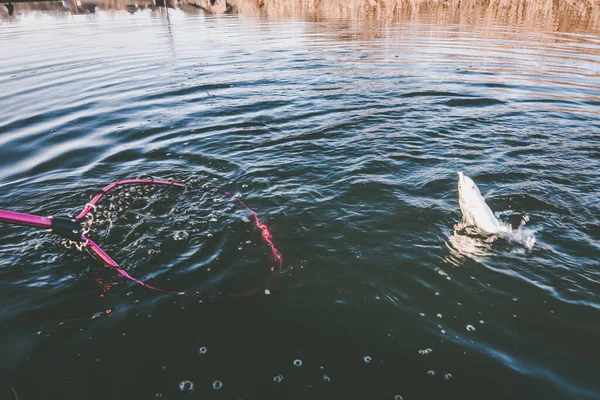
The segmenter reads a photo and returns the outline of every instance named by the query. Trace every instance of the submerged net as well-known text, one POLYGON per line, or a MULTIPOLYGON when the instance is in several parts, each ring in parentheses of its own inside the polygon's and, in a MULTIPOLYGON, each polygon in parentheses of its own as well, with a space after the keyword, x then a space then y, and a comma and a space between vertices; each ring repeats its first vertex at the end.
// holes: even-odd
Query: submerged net
MULTIPOLYGON (((105 195, 100 203, 91 205, 91 211, 86 214, 81 221, 81 232, 83 236, 89 236, 93 231, 104 230, 108 232, 117 218, 125 212, 129 210, 134 203, 146 197, 157 190, 159 186, 148 184, 133 184, 129 185, 117 186, 112 191, 105 195)), ((86 242, 60 238, 60 245, 68 249, 80 252, 84 251, 87 245, 86 242)), ((91 201, 94 198, 95 194, 89 197, 91 201)))
MULTIPOLYGON (((233 291, 210 296, 197 292, 189 293, 158 288, 134 277, 126 270, 141 264, 149 265, 145 261, 157 262, 161 258, 151 257, 155 250, 144 245, 151 242, 167 244, 167 240, 182 240, 177 237, 171 238, 165 234, 178 235, 172 228, 178 224, 187 224, 191 232, 199 233, 198 225, 206 229, 207 222, 202 219, 208 218, 208 224, 220 225, 223 233, 223 221, 218 220, 212 212, 203 218, 200 211, 206 212, 223 201, 225 197, 233 199, 244 209, 251 213, 255 227, 260 229, 262 239, 269 247, 273 256, 273 265, 270 269, 272 276, 264 281, 262 285, 266 289, 274 278, 282 269, 283 257, 274 244, 272 235, 266 225, 260 221, 258 214, 244 203, 239 196, 216 189, 208 190, 203 186, 199 197, 205 201, 189 203, 180 210, 172 208, 160 211, 156 219, 164 217, 160 224, 150 228, 141 221, 157 221, 148 216, 163 207, 158 196, 152 198, 152 194, 162 186, 155 183, 160 181, 148 180, 142 184, 138 184, 134 181, 121 181, 110 185, 94 195, 77 218, 81 225, 82 241, 61 238, 60 244, 66 248, 81 252, 86 251, 112 268, 120 276, 154 291, 179 295, 197 297, 243 296, 257 293, 258 289, 249 290, 237 288, 233 291), (124 269, 109 257, 102 257, 107 254, 93 242, 87 238, 91 236, 106 238, 110 232, 112 240, 120 242, 120 259, 124 254, 128 268, 124 269), (142 230, 141 236, 135 236, 142 230), (120 233, 124 237, 119 241, 120 233), (126 238, 135 238, 133 242, 126 238)), ((232 271, 215 271, 218 277, 221 272, 226 275, 232 271)), ((178 251, 171 246, 170 251, 178 251)), ((252 220, 241 219, 247 223, 252 220)), ((212 210, 217 215, 220 211, 212 210)), ((206 278, 210 281, 215 278, 206 278)), ((209 232, 208 237, 213 237, 209 232)))

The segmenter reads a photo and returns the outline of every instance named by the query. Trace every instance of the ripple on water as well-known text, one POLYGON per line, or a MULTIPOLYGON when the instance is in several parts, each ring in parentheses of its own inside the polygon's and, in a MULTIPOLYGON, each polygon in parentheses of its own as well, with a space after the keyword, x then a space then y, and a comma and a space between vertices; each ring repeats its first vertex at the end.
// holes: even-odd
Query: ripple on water
MULTIPOLYGON (((281 19, 275 2, 266 2, 260 18, 214 15, 177 3, 167 12, 153 6, 121 13, 98 2, 93 14, 83 13, 78 1, 49 13, 26 3, 11 20, 0 15, 0 35, 5 56, 0 58, 0 208, 43 215, 65 215, 78 211, 100 187, 114 180, 144 175, 185 181, 185 190, 161 189, 138 198, 122 211, 108 210, 103 227, 92 232, 104 250, 134 276, 169 290, 214 294, 227 291, 258 294, 259 312, 245 306, 255 300, 208 301, 158 294, 136 285, 134 299, 123 296, 134 288, 84 256, 60 249, 48 234, 27 228, 0 225, 1 324, 15 331, 1 337, 2 366, 18 385, 60 356, 48 342, 58 329, 65 346, 81 346, 80 337, 69 337, 71 324, 83 321, 106 330, 104 337, 82 333, 84 341, 110 350, 110 339, 129 340, 142 330, 148 343, 192 344, 179 353, 169 354, 169 370, 159 373, 166 376, 189 355, 200 331, 205 344, 215 345, 233 383, 243 380, 237 352, 222 352, 233 340, 247 340, 248 332, 224 321, 258 321, 250 333, 259 345, 245 350, 251 358, 270 358, 277 349, 271 339, 281 332, 283 310, 306 329, 286 330, 285 342, 293 349, 322 344, 323 359, 351 358, 360 366, 360 353, 348 355, 344 342, 376 354, 399 354, 408 349, 408 357, 363 358, 362 376, 337 373, 328 390, 360 384, 377 392, 374 382, 406 393, 417 393, 430 378, 422 372, 398 385, 388 372, 415 369, 410 353, 425 363, 444 357, 455 376, 495 376, 484 389, 493 393, 519 386, 542 397, 595 398, 597 335, 590 322, 597 320, 599 165, 598 17, 589 6, 583 18, 576 18, 578 1, 509 1, 502 10, 479 1, 470 11, 450 5, 406 14, 378 6, 366 21, 349 1, 341 9, 321 1, 318 14, 281 19), (458 169, 474 177, 493 212, 513 228, 510 237, 495 239, 453 229, 461 217, 456 191, 458 169), (274 283, 272 255, 255 223, 255 215, 224 194, 225 190, 244 200, 268 226, 274 242, 290 262, 274 283), (102 300, 112 313, 99 313, 97 304, 71 299, 101 282, 102 300), (310 332, 328 332, 341 340, 312 339, 310 332), (31 332, 37 344, 23 343, 20 332, 31 332), (131 308, 152 318, 128 318, 131 308), (466 348, 446 353, 448 341, 466 348), (567 343, 575 328, 578 346, 567 343), (439 343, 434 355, 422 346, 439 343), (334 9, 347 17, 328 18, 334 9)), ((324 370, 312 376, 309 362, 276 389, 325 381, 324 370)), ((97 354, 75 366, 61 365, 68 377, 96 367, 97 354)), ((477 387, 452 377, 456 397, 472 394, 477 387)), ((443 386, 427 385, 424 397, 444 397, 443 386)), ((199 348, 196 363, 210 362, 205 347, 199 348)), ((258 364, 256 373, 268 378, 275 372, 258 364)), ((143 378, 114 376, 117 385, 143 378)), ((182 392, 194 390, 191 381, 181 381, 182 392)), ((143 357, 127 365, 145 368, 143 357)), ((438 368, 441 383, 452 375, 438 368)), ((100 362, 121 360, 113 352, 100 362)), ((281 371, 293 366, 284 357, 281 371)))

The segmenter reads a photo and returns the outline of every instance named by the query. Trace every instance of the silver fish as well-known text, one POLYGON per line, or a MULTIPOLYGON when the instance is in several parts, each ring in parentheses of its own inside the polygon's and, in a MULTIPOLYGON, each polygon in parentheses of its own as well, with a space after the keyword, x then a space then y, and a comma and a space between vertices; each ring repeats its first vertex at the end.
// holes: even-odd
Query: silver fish
POLYGON ((458 193, 460 206, 463 217, 463 223, 469 226, 473 226, 477 228, 482 232, 486 234, 497 234, 509 231, 508 227, 500 223, 492 211, 486 203, 478 188, 475 184, 472 179, 458 171, 458 193))

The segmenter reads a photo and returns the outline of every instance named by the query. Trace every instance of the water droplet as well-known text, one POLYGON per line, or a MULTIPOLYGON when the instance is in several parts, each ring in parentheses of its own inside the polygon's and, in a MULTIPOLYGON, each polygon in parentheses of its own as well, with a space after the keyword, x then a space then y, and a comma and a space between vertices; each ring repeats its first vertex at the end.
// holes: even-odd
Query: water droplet
POLYGON ((298 367, 302 365, 302 361, 300 359, 296 359, 293 363, 294 366, 298 367))
POLYGON ((435 372, 434 370, 430 370, 426 372, 428 373, 427 374, 430 376, 435 376, 435 372))
POLYGON ((365 356, 363 359, 365 363, 370 363, 372 359, 370 356, 365 356))
POLYGON ((187 380, 183 380, 179 385, 179 388, 181 392, 187 392, 192 393, 194 389, 194 385, 191 381, 187 380))
POLYGON ((448 380, 452 379, 452 375, 450 373, 446 373, 448 374, 445 374, 443 378, 444 380, 448 380))
POLYGON ((278 375, 273 378, 274 382, 279 383, 283 381, 284 377, 283 375, 278 375))
POLYGON ((218 381, 213 382, 213 386, 212 384, 214 390, 219 390, 221 389, 223 385, 222 382, 217 380, 218 381))
POLYGON ((475 327, 471 325, 467 325, 466 327, 467 331, 471 331, 469 332, 475 331, 475 327))
POLYGON ((199 353, 201 354, 205 354, 207 353, 207 349, 206 347, 202 347, 199 349, 199 353))
POLYGON ((330 382, 331 380, 327 375, 323 375, 322 378, 324 382, 330 382))

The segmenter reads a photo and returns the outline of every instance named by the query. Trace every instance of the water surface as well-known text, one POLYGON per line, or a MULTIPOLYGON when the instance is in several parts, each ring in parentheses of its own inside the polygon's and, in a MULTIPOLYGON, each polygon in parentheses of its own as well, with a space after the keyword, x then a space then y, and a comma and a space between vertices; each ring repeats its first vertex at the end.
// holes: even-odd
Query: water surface
POLYGON ((109 225, 98 226, 92 236, 132 275, 164 289, 215 295, 255 291, 254 297, 202 299, 161 294, 123 280, 86 255, 64 250, 50 234, 20 227, 0 225, 0 334, 3 357, 0 366, 3 397, 36 398, 90 399, 205 398, 361 398, 372 399, 499 398, 590 399, 600 397, 598 378, 600 219, 600 35, 593 25, 554 26, 443 18, 433 16, 379 21, 309 16, 212 15, 184 6, 167 11, 159 7, 126 11, 97 9, 91 13, 26 10, 0 21, 0 208, 49 216, 78 212, 97 190, 112 181, 146 175, 187 183, 185 191, 159 189, 135 201, 109 225), (457 194, 457 169, 473 178, 501 220, 517 228, 522 219, 536 243, 498 239, 491 244, 453 230, 460 217, 457 194), (284 260, 282 273, 272 279, 273 256, 248 212, 224 193, 235 192, 265 221, 284 260))

